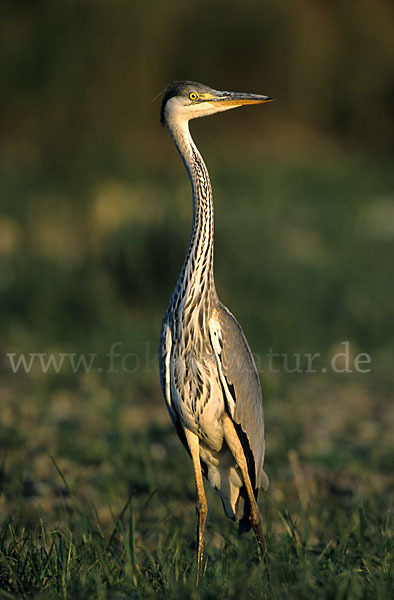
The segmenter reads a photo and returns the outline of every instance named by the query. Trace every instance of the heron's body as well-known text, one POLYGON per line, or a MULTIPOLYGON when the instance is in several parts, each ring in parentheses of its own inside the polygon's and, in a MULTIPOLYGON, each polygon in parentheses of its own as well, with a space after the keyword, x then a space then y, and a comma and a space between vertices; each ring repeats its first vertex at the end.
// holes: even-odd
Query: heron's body
POLYGON ((192 185, 193 199, 193 225, 188 249, 178 281, 163 319, 159 351, 160 373, 162 389, 171 418, 182 441, 192 457, 196 476, 199 518, 198 539, 199 546, 198 563, 201 570, 206 504, 200 470, 219 492, 227 516, 235 520, 241 520, 241 530, 249 527, 249 518, 261 546, 264 540, 256 501, 259 487, 268 488, 268 479, 263 469, 265 443, 263 414, 260 383, 252 355, 241 328, 231 313, 219 300, 215 288, 213 270, 213 209, 211 185, 205 164, 190 135, 188 124, 189 119, 246 104, 268 101, 268 97, 216 91, 192 82, 179 82, 169 87, 163 101, 162 118, 166 123, 188 171, 192 185))

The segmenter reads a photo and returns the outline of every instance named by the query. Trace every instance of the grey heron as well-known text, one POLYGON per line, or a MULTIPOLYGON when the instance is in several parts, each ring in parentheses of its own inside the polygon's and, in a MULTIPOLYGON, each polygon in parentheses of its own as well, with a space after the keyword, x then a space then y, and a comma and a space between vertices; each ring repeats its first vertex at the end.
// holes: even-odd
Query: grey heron
POLYGON ((226 516, 239 522, 239 532, 253 528, 261 551, 265 554, 265 541, 257 499, 259 488, 268 489, 268 478, 263 468, 265 441, 261 389, 256 366, 242 329, 232 314, 219 300, 216 292, 213 271, 213 206, 211 185, 206 165, 191 136, 189 129, 189 120, 246 105, 267 102, 273 99, 262 95, 221 91, 190 81, 177 81, 165 90, 161 108, 161 124, 166 124, 185 165, 191 182, 193 201, 193 219, 190 240, 181 272, 162 322, 159 351, 159 361, 161 386, 170 416, 180 438, 191 457, 194 469, 197 497, 197 573, 201 573, 204 544, 204 531, 207 512, 207 507, 202 474, 219 491, 226 516))

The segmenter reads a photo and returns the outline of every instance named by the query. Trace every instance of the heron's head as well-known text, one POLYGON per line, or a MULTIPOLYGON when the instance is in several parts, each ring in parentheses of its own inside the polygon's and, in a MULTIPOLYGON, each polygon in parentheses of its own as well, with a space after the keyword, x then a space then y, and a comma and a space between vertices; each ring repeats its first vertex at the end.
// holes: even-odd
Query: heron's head
POLYGON ((177 81, 168 86, 165 90, 161 108, 161 125, 168 124, 175 121, 188 121, 194 118, 206 116, 248 104, 256 104, 270 101, 274 99, 267 96, 255 94, 233 92, 216 90, 199 83, 188 81, 177 81))

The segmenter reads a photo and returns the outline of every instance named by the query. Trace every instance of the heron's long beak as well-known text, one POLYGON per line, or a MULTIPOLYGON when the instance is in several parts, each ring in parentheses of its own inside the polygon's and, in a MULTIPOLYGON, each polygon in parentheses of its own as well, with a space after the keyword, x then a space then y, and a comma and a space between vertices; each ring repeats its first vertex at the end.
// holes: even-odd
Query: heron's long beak
POLYGON ((221 91, 210 94, 203 94, 203 100, 209 102, 215 106, 233 106, 233 107, 251 104, 255 104, 267 102, 274 100, 274 98, 262 95, 255 94, 221 91))

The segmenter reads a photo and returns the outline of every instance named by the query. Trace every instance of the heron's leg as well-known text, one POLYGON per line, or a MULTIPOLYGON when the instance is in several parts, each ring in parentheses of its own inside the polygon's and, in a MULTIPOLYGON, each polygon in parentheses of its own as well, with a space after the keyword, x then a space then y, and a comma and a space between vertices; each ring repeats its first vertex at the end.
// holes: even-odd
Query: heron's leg
POLYGON ((241 471, 250 504, 251 511, 250 520, 252 527, 254 531, 260 548, 263 554, 265 554, 266 548, 265 535, 264 537, 260 512, 255 498, 250 479, 246 460, 243 448, 239 439, 232 421, 228 415, 224 413, 223 420, 223 424, 224 438, 237 464, 241 471))
POLYGON ((202 569, 202 565, 204 541, 204 531, 208 508, 204 489, 199 452, 199 439, 197 435, 185 428, 185 432, 186 438, 191 455, 194 469, 197 495, 196 504, 196 508, 198 520, 197 527, 197 542, 198 546, 197 563, 198 570, 197 581, 202 569))

